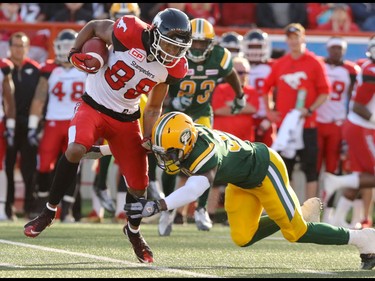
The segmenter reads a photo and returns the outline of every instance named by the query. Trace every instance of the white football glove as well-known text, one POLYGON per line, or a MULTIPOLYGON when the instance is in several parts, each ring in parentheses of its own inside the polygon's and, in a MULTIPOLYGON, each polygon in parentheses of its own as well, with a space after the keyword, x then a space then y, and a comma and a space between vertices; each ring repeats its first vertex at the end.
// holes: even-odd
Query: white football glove
POLYGON ((182 96, 180 97, 174 97, 172 101, 172 105, 176 110, 184 112, 191 104, 193 99, 192 96, 182 96))

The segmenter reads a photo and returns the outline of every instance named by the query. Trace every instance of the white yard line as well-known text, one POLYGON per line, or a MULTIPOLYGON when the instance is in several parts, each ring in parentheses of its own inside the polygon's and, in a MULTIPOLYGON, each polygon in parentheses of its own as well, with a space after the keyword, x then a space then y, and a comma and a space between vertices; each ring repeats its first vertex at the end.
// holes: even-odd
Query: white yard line
MULTIPOLYGON (((149 269, 174 273, 179 275, 183 275, 195 277, 210 278, 222 278, 219 276, 202 274, 184 270, 172 269, 171 268, 154 266, 140 263, 135 263, 127 261, 121 260, 100 256, 89 254, 58 249, 41 246, 34 245, 23 243, 16 242, 5 240, 0 239, 0 243, 35 249, 49 252, 66 254, 76 256, 109 262, 123 264, 127 266, 142 267, 149 269)), ((23 268, 20 266, 10 264, 0 263, 0 266, 23 268)))

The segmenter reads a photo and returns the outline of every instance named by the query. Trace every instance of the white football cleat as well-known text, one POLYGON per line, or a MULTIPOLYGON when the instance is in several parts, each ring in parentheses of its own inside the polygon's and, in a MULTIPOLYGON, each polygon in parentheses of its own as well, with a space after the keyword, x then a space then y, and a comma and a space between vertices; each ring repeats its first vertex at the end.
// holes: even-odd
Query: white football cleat
POLYGON ((198 229, 199 230, 208 231, 212 228, 213 224, 206 209, 201 207, 202 208, 197 208, 194 213, 195 222, 198 229))
POLYGON ((350 233, 349 244, 355 245, 358 249, 360 253, 361 263, 360 268, 366 270, 370 270, 375 267, 375 228, 366 228, 361 230, 351 230, 350 233))
POLYGON ((301 207, 303 219, 307 222, 320 222, 321 218, 321 214, 323 210, 323 205, 319 197, 314 197, 306 200, 301 207))
POLYGON ((163 211, 161 212, 158 226, 158 231, 160 236, 170 236, 172 229, 173 222, 176 214, 177 209, 173 209, 175 210, 163 211))

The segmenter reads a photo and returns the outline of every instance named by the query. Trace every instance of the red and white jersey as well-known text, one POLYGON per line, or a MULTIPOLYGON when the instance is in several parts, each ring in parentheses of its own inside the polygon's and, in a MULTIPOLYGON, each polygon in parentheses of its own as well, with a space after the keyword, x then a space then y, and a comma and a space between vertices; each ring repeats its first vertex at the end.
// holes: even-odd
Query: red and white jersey
POLYGON ((134 114, 139 108, 141 94, 148 94, 156 84, 167 82, 168 75, 181 80, 186 75, 188 67, 186 58, 182 58, 173 68, 167 68, 159 63, 154 58, 149 52, 149 47, 144 46, 142 39, 145 30, 149 29, 149 25, 138 18, 133 16, 123 16, 116 21, 113 32, 114 37, 123 45, 121 50, 117 50, 111 45, 108 63, 101 68, 96 74, 89 74, 86 84, 86 92, 90 96, 99 104, 116 112, 128 114, 134 114))
POLYGON ((1 59, 0 60, 0 102, 0 120, 2 120, 4 116, 5 115, 3 105, 2 107, 3 101, 3 84, 5 76, 9 74, 13 68, 13 64, 10 60, 3 58, 1 59))
MULTIPOLYGON (((364 105, 368 110, 374 114, 375 110, 375 64, 370 60, 368 60, 362 64, 360 72, 357 77, 357 85, 356 90, 351 99, 350 108, 352 107, 353 102, 355 102, 364 105)), ((348 119, 353 123, 364 128, 375 129, 375 124, 363 118, 351 110, 350 110, 348 115, 348 119)))
POLYGON ((249 84, 254 88, 255 88, 258 94, 259 102, 259 106, 258 110, 253 116, 253 118, 261 118, 266 116, 266 110, 262 89, 263 91, 264 82, 267 77, 271 71, 273 61, 272 59, 267 62, 258 64, 251 64, 251 66, 249 74, 249 84))
POLYGON ((58 64, 50 60, 42 65, 41 74, 43 76, 48 80, 48 101, 45 120, 69 120, 73 117, 76 104, 78 102, 85 91, 85 83, 87 78, 87 74, 73 67, 69 68, 65 68, 58 64))
POLYGON ((347 105, 351 96, 349 92, 350 85, 355 83, 356 77, 360 70, 360 67, 353 62, 345 60, 339 65, 329 63, 326 58, 325 65, 328 77, 331 83, 331 92, 330 92, 327 100, 316 110, 317 114, 317 122, 324 123, 330 123, 338 121, 342 121, 346 119, 347 111, 347 105))

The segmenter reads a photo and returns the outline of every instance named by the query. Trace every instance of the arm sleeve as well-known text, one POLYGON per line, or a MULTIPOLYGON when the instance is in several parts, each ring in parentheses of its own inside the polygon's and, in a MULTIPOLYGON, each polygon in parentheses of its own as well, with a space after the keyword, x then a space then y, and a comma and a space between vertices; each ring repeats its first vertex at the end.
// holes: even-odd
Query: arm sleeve
POLYGON ((208 178, 204 176, 190 176, 187 181, 186 184, 169 195, 164 199, 167 206, 167 210, 172 210, 176 208, 181 207, 189 203, 194 201, 201 196, 204 192, 206 190, 210 187, 210 184, 208 178))

